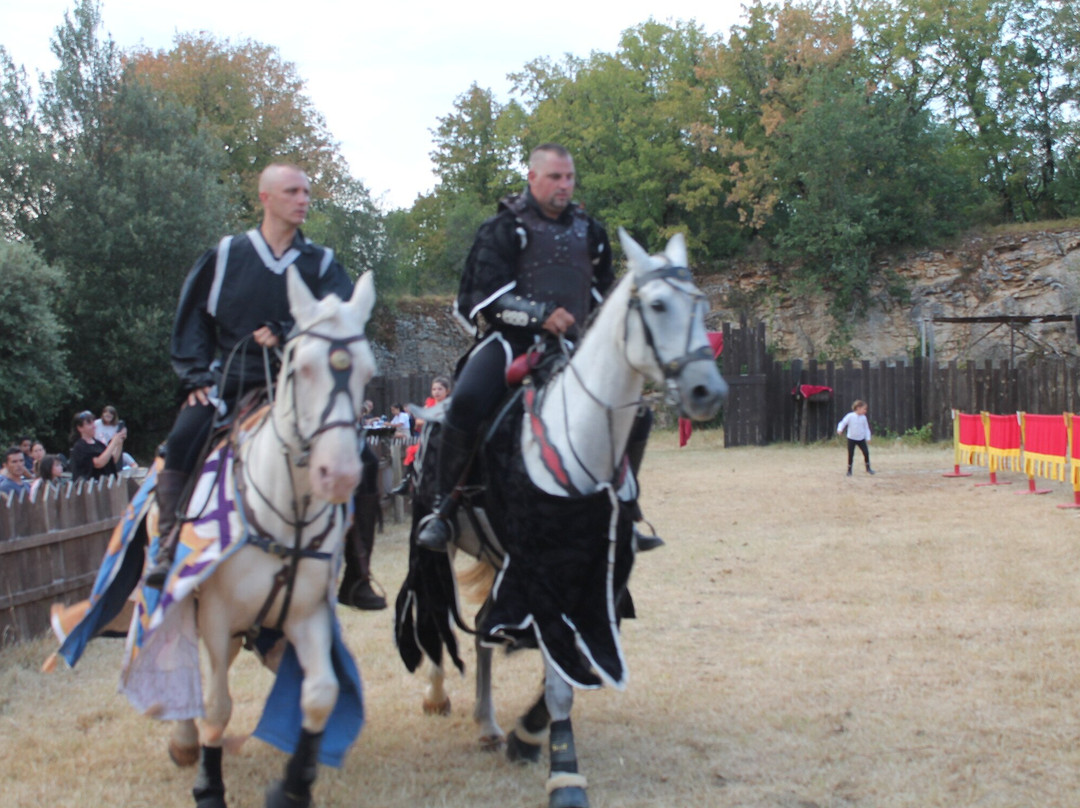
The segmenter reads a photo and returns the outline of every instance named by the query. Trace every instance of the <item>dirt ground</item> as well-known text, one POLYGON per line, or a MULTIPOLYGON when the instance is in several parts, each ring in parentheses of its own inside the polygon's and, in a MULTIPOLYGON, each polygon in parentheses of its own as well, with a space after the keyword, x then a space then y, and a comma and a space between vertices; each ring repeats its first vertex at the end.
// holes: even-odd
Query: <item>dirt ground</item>
MULTIPOLYGON (((841 444, 723 449, 720 433, 708 431, 680 450, 672 433, 655 435, 643 472, 644 509, 668 547, 640 557, 631 584, 640 617, 623 627, 631 681, 626 691, 579 692, 574 713, 578 752, 593 808, 744 806, 771 808, 1075 806, 1080 792, 1080 714, 1075 697, 1080 676, 1080 542, 1076 542, 1079 512, 1054 507, 1073 500, 1071 487, 1056 482, 1047 496, 1018 496, 1028 486, 1020 474, 1001 474, 1012 486, 975 487, 989 477, 983 468, 965 480, 941 477, 952 468, 951 448, 871 444, 876 475, 845 476, 841 444)), ((0 793, 4 806, 188 806, 194 772, 174 768, 164 755, 165 727, 136 715, 115 689, 122 643, 96 640, 76 669, 43 676, 36 669, 54 644, 42 641, 0 651, 0 793)), ((546 806, 545 767, 519 767, 477 747, 470 677, 450 676, 454 709, 450 718, 425 717, 419 709, 425 678, 408 674, 396 659, 390 613, 342 613, 344 630, 364 675, 367 721, 363 735, 342 770, 321 769, 315 799, 321 807, 546 806)), ((256 740, 224 762, 231 806, 261 806, 263 784, 280 772, 285 756, 256 740)), ((534 695, 541 671, 535 654, 496 658, 498 714, 505 730, 534 695)), ((270 677, 244 657, 236 664, 234 732, 252 730, 270 677)), ((375 572, 393 596, 404 573, 405 531, 389 525, 376 544, 375 572)))

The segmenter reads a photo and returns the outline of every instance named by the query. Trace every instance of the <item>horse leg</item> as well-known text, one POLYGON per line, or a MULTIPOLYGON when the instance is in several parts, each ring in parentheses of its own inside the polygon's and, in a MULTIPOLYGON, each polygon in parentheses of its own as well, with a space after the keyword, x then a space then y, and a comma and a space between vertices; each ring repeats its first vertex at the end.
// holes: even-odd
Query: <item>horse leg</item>
POLYGON ((199 727, 200 754, 198 771, 192 792, 197 808, 226 808, 225 789, 222 774, 222 745, 225 729, 231 716, 232 702, 228 687, 228 667, 235 655, 234 642, 230 636, 227 624, 221 622, 212 615, 223 615, 225 611, 201 602, 199 612, 201 634, 207 654, 209 672, 205 702, 205 717, 199 727), (211 608, 201 608, 205 605, 211 608))
POLYGON ((429 684, 423 699, 423 712, 427 715, 434 715, 447 716, 451 714, 451 701, 444 688, 445 674, 441 665, 429 660, 428 675, 429 684))
POLYGON ((507 757, 511 762, 532 763, 539 762, 542 746, 546 739, 551 719, 546 702, 545 688, 541 687, 538 698, 526 713, 518 719, 507 741, 507 757))
POLYGON ((476 697, 473 714, 474 721, 481 727, 480 744, 484 750, 493 751, 498 749, 505 740, 505 735, 496 721, 492 692, 492 670, 493 648, 483 645, 478 636, 475 641, 476 659, 476 697))
POLYGON ((588 808, 588 800, 585 790, 587 786, 586 778, 579 773, 570 717, 573 701, 573 688, 561 678, 549 663, 546 667, 545 686, 545 700, 552 719, 549 732, 549 776, 546 786, 549 797, 549 808, 588 808))
POLYGON ((312 804, 311 787, 317 775, 318 755, 324 729, 339 695, 339 684, 333 670, 330 650, 332 643, 331 615, 327 609, 321 609, 304 619, 288 622, 285 632, 294 647, 304 675, 301 691, 302 727, 296 748, 285 767, 284 779, 271 785, 266 796, 265 808, 307 808, 312 804))

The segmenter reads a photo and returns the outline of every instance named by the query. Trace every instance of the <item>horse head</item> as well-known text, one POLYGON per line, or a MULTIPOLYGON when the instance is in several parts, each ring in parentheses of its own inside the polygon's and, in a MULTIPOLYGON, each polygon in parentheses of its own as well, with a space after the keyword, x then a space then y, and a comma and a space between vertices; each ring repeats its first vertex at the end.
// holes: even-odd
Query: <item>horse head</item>
POLYGON ((688 266, 686 244, 682 233, 671 238, 662 254, 651 256, 620 227, 619 235, 633 278, 631 294, 631 315, 627 317, 626 334, 627 358, 631 365, 646 377, 666 387, 669 397, 684 416, 700 421, 714 417, 727 393, 727 386, 719 373, 705 327, 706 297, 694 283, 688 266))
POLYGON ((334 503, 347 502, 360 480, 361 468, 356 441, 366 386, 376 371, 374 356, 364 332, 376 298, 372 273, 366 272, 358 280, 348 302, 330 294, 321 300, 316 299, 293 266, 287 270, 287 284, 290 307, 296 326, 286 345, 275 405, 275 415, 279 434, 293 456, 295 465, 308 467, 311 490, 314 497, 334 503))

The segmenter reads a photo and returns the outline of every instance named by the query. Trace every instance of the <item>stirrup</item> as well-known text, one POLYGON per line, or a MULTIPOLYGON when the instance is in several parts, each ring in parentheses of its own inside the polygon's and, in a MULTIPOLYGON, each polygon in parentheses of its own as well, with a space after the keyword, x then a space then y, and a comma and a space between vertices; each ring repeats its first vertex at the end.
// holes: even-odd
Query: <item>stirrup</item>
POLYGON ((433 552, 443 553, 447 552, 449 542, 454 538, 454 526, 451 518, 441 515, 437 510, 420 520, 417 541, 418 546, 433 552))
MULTIPOLYGON (((638 552, 647 552, 665 546, 666 542, 658 536, 654 532, 650 535, 640 532, 635 524, 633 527, 633 538, 638 552)), ((651 523, 648 527, 652 528, 651 523)))
POLYGON ((143 585, 146 587, 159 590, 163 589, 172 565, 171 561, 163 560, 156 560, 154 564, 146 573, 143 579, 143 585))

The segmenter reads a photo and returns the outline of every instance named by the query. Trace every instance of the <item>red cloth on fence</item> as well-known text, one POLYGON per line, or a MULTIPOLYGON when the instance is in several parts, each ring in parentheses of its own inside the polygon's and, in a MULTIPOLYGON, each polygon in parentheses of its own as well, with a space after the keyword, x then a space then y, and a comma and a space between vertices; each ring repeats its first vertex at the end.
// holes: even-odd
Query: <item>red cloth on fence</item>
POLYGON ((721 353, 723 348, 723 332, 706 332, 713 352, 714 358, 718 357, 721 353))
POLYGON ((818 385, 802 384, 792 390, 792 395, 803 398, 809 398, 813 395, 823 392, 832 392, 832 388, 827 386, 818 385))
MULTIPOLYGON (((692 420, 680 417, 678 420, 679 440, 679 444, 680 448, 686 445, 689 440, 692 433, 692 420)), ((715 358, 719 357, 723 349, 723 332, 706 332, 715 358)))
POLYGON ((1056 457, 1065 457, 1068 450, 1068 435, 1065 420, 1061 415, 1040 415, 1024 414, 1024 449, 1029 452, 1056 457))
POLYGON ((1021 448, 1021 434, 1020 425, 1015 414, 1009 415, 1001 415, 987 414, 990 429, 989 434, 988 448, 1011 450, 1021 448))
POLYGON ((1073 436, 1071 457, 1080 461, 1080 431, 1080 416, 1072 415, 1071 418, 1072 437, 1073 436))
POLYGON ((985 433, 981 416, 978 414, 972 414, 958 413, 959 427, 959 440, 960 444, 970 446, 985 446, 985 433))

